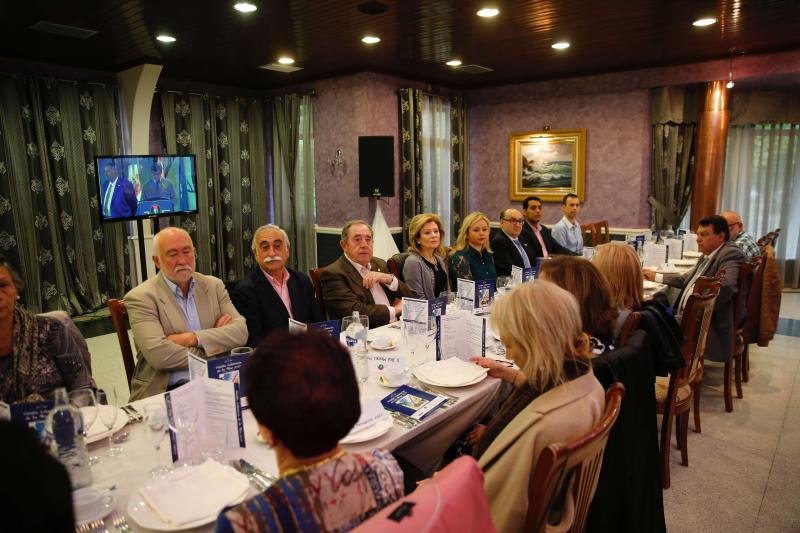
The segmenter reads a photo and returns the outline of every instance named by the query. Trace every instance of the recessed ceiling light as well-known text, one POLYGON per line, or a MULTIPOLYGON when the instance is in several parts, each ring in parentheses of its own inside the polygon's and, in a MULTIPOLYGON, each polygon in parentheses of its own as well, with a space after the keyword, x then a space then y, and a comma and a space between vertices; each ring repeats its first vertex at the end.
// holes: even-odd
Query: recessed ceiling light
POLYGON ((172 43, 176 41, 176 38, 170 35, 162 34, 156 37, 157 40, 161 42, 168 43, 172 43))
POLYGON ((380 42, 382 40, 378 37, 376 36, 366 35, 368 36, 364 36, 361 40, 366 44, 375 44, 380 42))
POLYGON ((702 27, 711 25, 716 23, 718 19, 709 17, 710 18, 702 18, 695 20, 692 24, 697 27, 702 27))
POLYGON ((285 57, 281 57, 278 59, 278 63, 286 65, 290 65, 294 63, 295 61, 293 58, 284 56, 285 57))
POLYGON ((562 50, 566 49, 570 47, 570 43, 566 41, 561 41, 555 43, 551 45, 551 47, 558 50, 562 50))
POLYGON ((239 2, 234 5, 234 9, 240 12, 245 13, 249 13, 253 12, 257 10, 257 6, 251 3, 247 2, 239 2))
POLYGON ((458 59, 453 59, 451 60, 446 62, 446 65, 453 67, 456 67, 461 65, 462 63, 462 61, 458 59))
POLYGON ((499 13, 499 9, 491 7, 487 7, 480 9, 476 14, 481 17, 488 18, 497 16, 499 13))

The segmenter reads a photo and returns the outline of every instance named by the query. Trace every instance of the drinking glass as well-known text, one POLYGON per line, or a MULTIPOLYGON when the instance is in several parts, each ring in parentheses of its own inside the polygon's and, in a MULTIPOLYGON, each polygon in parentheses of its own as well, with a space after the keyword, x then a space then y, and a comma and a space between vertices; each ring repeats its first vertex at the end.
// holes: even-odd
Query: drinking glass
POLYGON ((510 291, 513 286, 513 278, 509 276, 499 276, 496 280, 496 286, 498 294, 502 295, 510 291))
POLYGON ((422 338, 425 350, 423 356, 424 361, 427 360, 431 360, 435 359, 435 353, 431 358, 430 349, 433 344, 435 340, 436 334, 436 317, 429 317, 427 321, 427 327, 422 338))
MULTIPOLYGON (((194 440, 198 419, 198 412, 193 408, 177 411, 173 410, 173 415, 174 429, 179 439, 183 440, 183 447, 184 453, 187 453, 194 448, 189 444, 194 440)), ((192 465, 194 457, 190 456, 181 459, 184 465, 192 465)))
POLYGON ((403 337, 406 350, 409 352, 409 366, 413 369, 420 365, 416 360, 415 353, 417 350, 421 335, 420 329, 422 325, 409 322, 403 322, 403 337))
POLYGON ((155 450, 156 456, 156 466, 150 470, 151 477, 160 477, 172 470, 171 466, 161 465, 159 450, 169 430, 169 425, 167 413, 165 406, 153 403, 155 404, 146 404, 143 408, 148 437, 155 450))
POLYGON ((108 431, 108 438, 109 446, 106 455, 113 457, 121 453, 124 449, 120 446, 115 446, 113 439, 113 428, 116 422, 119 413, 118 398, 115 387, 111 387, 105 390, 107 405, 99 409, 99 418, 108 431))
MULTIPOLYGON (((94 392, 90 389, 83 389, 79 390, 70 391, 68 395, 70 402, 81 411, 82 419, 82 432, 85 440, 88 436, 89 431, 98 416, 98 407, 96 398, 94 392)), ((90 466, 98 463, 100 459, 96 456, 89 455, 88 460, 90 466)))

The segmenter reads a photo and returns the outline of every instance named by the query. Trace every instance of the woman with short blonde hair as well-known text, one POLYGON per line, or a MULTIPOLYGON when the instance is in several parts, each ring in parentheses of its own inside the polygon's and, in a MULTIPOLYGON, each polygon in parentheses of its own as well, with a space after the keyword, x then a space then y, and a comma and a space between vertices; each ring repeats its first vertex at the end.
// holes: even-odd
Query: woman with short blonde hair
POLYGON ((491 254, 490 239, 490 220, 484 213, 477 211, 469 214, 464 218, 455 244, 450 251, 450 279, 451 287, 455 290, 458 278, 473 280, 495 279, 497 276, 493 258, 491 254))
POLYGON ((644 300, 643 287, 643 275, 639 258, 636 252, 630 245, 619 242, 612 242, 596 247, 592 262, 606 279, 610 288, 613 305, 617 307, 619 314, 616 325, 615 336, 618 338, 624 324, 631 312, 641 307, 644 300))
POLYGON ((588 432, 602 416, 605 404, 604 389, 591 370, 589 341, 582 327, 580 310, 576 299, 565 290, 550 282, 537 280, 533 283, 526 283, 497 300, 492 309, 491 324, 506 347, 506 354, 521 370, 513 368, 493 359, 475 358, 476 363, 489 369, 489 376, 500 378, 514 385, 514 390, 487 426, 472 433, 476 443, 473 452, 484 472, 484 485, 493 521, 498 531, 520 531, 524 529, 528 503, 528 483, 538 456, 551 443, 568 441, 588 432))
POLYGON ((443 223, 438 215, 431 213, 424 213, 414 216, 409 224, 409 255, 403 264, 402 271, 403 279, 416 298, 432 299, 448 289, 448 276, 444 261, 445 253, 443 244, 445 233, 443 223))

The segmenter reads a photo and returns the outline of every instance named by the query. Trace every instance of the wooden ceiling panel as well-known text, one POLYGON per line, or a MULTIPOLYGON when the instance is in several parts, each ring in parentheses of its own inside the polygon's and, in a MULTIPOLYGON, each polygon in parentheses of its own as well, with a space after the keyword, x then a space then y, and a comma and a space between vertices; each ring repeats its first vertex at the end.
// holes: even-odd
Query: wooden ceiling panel
POLYGON ((382 0, 390 9, 376 16, 358 12, 359 0, 251 0, 260 7, 255 13, 241 14, 231 8, 235 0, 86 0, 69 2, 29 1, 0 4, 0 56, 113 71, 146 59, 164 64, 163 76, 262 89, 299 83, 346 72, 373 69, 458 88, 468 88, 726 58, 731 48, 753 54, 800 48, 800 2, 796 0, 533 0, 498 0, 499 16, 486 20, 475 15, 484 2, 477 0, 382 0), (85 41, 31 31, 31 25, 41 20, 99 31, 85 41), (303 70, 290 74, 260 70, 257 66, 275 61, 281 55, 292 55, 303 70), (443 65, 452 57, 493 69, 486 74, 469 74, 443 65), (706 14, 718 18, 718 24, 695 29, 690 22, 706 14), (161 32, 174 35, 178 42, 164 45, 154 38, 161 32), (368 47, 359 40, 366 34, 378 35, 382 42, 368 47), (572 44, 567 51, 554 51, 550 45, 563 38, 572 44))

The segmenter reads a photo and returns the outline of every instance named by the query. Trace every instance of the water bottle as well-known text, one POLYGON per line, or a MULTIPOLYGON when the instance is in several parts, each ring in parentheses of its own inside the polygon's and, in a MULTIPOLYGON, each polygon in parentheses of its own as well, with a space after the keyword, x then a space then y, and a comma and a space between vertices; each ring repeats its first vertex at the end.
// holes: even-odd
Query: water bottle
POLYGON ((352 320, 345 330, 345 336, 347 344, 353 356, 353 362, 357 378, 362 383, 367 381, 368 375, 366 348, 366 341, 368 332, 366 327, 361 323, 359 311, 353 311, 352 316, 352 320))
POLYGON ((83 420, 80 410, 69 402, 66 388, 62 387, 55 390, 55 403, 53 408, 48 414, 46 421, 46 428, 51 441, 51 452, 66 468, 69 474, 73 490, 89 486, 92 482, 92 475, 88 457, 88 453, 83 433, 83 420))

